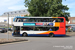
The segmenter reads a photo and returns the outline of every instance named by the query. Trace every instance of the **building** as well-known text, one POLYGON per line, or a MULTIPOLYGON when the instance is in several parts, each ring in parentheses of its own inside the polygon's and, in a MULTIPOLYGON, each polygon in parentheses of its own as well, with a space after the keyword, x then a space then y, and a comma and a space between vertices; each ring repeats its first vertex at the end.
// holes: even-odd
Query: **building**
MULTIPOLYGON (((0 23, 8 23, 8 17, 0 17, 0 23)), ((9 17, 9 24, 12 24, 13 18, 15 17, 9 17)))
MULTIPOLYGON (((0 22, 0 27, 8 27, 8 23, 0 22)), ((12 26, 10 23, 9 26, 12 26)))
POLYGON ((75 17, 69 17, 69 21, 70 23, 68 24, 75 24, 75 17))
POLYGON ((75 25, 75 17, 68 17, 69 21, 67 22, 66 20, 66 25, 75 25))
POLYGON ((23 16, 28 15, 29 17, 30 13, 26 10, 28 9, 23 9, 25 10, 20 10, 7 12, 3 13, 0 17, 7 17, 9 12, 9 17, 14 17, 18 16, 25 17, 23 16))
POLYGON ((71 28, 75 27, 75 17, 68 17, 69 21, 67 22, 66 20, 66 30, 68 28, 73 29, 71 28))
POLYGON ((3 22, 8 23, 8 12, 9 14, 9 24, 12 24, 13 20, 14 17, 21 16, 19 17, 29 16, 31 14, 26 10, 28 9, 23 9, 25 10, 19 10, 15 11, 5 12, 0 16, 0 22, 3 22))

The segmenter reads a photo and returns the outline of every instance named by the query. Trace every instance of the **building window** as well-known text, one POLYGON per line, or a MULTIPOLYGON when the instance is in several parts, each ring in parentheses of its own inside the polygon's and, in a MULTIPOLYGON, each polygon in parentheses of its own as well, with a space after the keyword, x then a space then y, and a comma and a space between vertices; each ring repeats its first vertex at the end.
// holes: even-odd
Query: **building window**
POLYGON ((15 13, 16 13, 16 12, 15 11, 15 13))
POLYGON ((72 20, 72 23, 75 23, 75 20, 72 20))
POLYGON ((12 15, 12 12, 11 13, 12 15))
POLYGON ((5 12, 4 14, 6 14, 5 12))
POLYGON ((21 12, 20 10, 19 13, 21 12))
POLYGON ((22 11, 25 12, 25 11, 26 10, 22 11))

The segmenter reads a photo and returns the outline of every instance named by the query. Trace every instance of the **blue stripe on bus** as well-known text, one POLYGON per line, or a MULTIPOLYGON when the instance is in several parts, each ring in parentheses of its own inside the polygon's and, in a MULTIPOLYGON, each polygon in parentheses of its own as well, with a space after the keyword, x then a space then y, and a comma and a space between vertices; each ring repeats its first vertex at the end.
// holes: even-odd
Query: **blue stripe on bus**
MULTIPOLYGON (((49 34, 28 34, 28 36, 49 36, 49 34)), ((54 36, 64 36, 66 35, 54 34, 54 36)))
POLYGON ((22 36, 22 34, 19 35, 22 36))
MULTIPOLYGON (((28 36, 49 36, 49 34, 28 34, 28 36)), ((54 36, 67 36, 65 35, 55 34, 54 36)), ((14 35, 12 32, 12 37, 14 35)), ((22 34, 19 35, 22 36, 22 34)))
POLYGON ((15 33, 12 33, 12 37, 14 34, 15 33))
POLYGON ((28 36, 49 36, 49 34, 28 34, 28 36))
POLYGON ((56 36, 65 36, 67 35, 56 34, 53 35, 56 36))

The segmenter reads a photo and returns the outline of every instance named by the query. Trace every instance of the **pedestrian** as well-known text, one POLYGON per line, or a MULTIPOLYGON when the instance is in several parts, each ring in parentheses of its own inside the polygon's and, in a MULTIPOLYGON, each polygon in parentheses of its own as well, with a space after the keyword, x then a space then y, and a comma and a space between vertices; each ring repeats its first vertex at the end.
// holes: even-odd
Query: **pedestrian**
POLYGON ((52 31, 51 27, 49 30, 50 31, 52 31))
POLYGON ((55 18, 53 22, 56 22, 55 18))

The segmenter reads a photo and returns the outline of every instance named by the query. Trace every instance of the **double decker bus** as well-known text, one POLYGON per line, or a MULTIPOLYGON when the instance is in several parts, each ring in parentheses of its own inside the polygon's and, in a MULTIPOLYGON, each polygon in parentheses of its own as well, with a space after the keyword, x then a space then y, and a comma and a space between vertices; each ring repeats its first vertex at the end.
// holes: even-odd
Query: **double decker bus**
POLYGON ((15 17, 13 20, 13 31, 12 35, 15 35, 26 36, 24 37, 29 36, 51 36, 49 37, 58 36, 65 36, 66 34, 65 27, 66 23, 65 22, 65 18, 63 17, 15 17))

